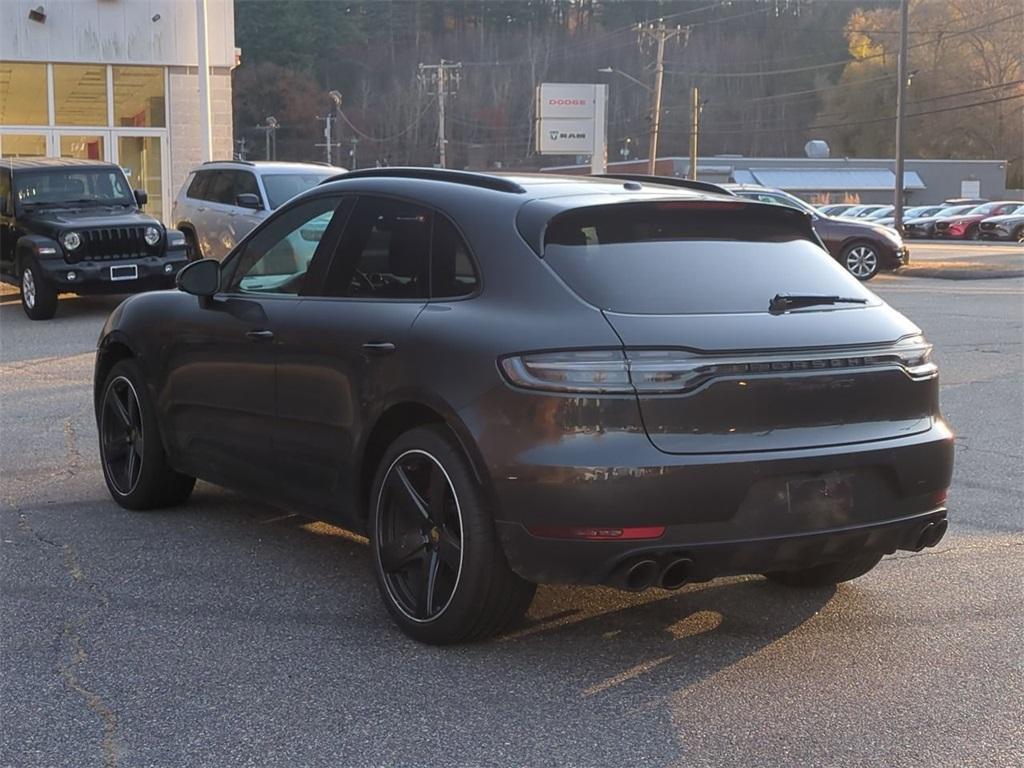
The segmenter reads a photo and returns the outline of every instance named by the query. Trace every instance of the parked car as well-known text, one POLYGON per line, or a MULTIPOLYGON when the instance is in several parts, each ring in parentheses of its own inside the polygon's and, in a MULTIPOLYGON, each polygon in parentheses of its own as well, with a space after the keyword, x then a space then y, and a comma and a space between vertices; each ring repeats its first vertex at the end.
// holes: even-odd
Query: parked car
POLYGON ((984 219, 979 224, 979 236, 984 239, 1015 241, 1013 242, 1024 243, 1024 203, 1013 211, 984 219))
POLYGON ((878 204, 868 204, 864 205, 859 205, 847 210, 840 215, 841 218, 858 219, 867 217, 868 215, 885 206, 878 204))
POLYGON ((47 158, 5 159, 0 167, 0 281, 19 287, 22 308, 31 320, 46 320, 56 315, 59 293, 90 294, 120 294, 172 287, 178 270, 187 262, 184 237, 180 232, 166 229, 158 219, 141 211, 147 200, 146 192, 132 189, 120 166, 99 161, 47 158))
POLYGON ((739 196, 763 202, 795 208, 810 215, 814 229, 832 256, 857 278, 861 280, 869 280, 882 270, 895 270, 909 262, 910 254, 896 230, 870 222, 823 215, 801 199, 784 191, 755 185, 725 184, 726 188, 739 196))
POLYGON ((891 216, 894 210, 894 205, 885 205, 880 207, 863 217, 867 221, 877 221, 887 216, 891 216))
POLYGON ((216 161, 206 163, 191 172, 174 201, 171 215, 176 227, 185 233, 191 259, 212 258, 220 260, 250 231, 273 211, 294 196, 337 174, 345 172, 343 168, 317 164, 264 161, 216 161))
POLYGON ((829 216, 838 216, 848 210, 857 206, 857 204, 849 203, 844 204, 829 204, 816 207, 821 214, 829 216))
POLYGON ((985 203, 990 202, 990 200, 986 198, 950 198, 943 201, 943 205, 950 206, 962 206, 967 205, 976 206, 985 203))
POLYGON ((1021 205, 1021 201, 1001 201, 987 203, 977 206, 964 213, 946 215, 936 220, 932 236, 936 238, 953 239, 979 239, 979 224, 983 219, 1012 212, 1021 205))
POLYGON ((931 238, 937 221, 942 218, 965 213, 974 209, 977 205, 971 204, 956 206, 942 206, 939 211, 929 215, 925 215, 912 218, 905 218, 903 229, 904 238, 931 238))
MULTIPOLYGON (((939 214, 948 207, 941 205, 923 205, 905 208, 903 214, 903 219, 904 223, 912 219, 921 218, 939 214)), ((875 223, 889 227, 893 227, 895 222, 892 210, 888 214, 882 217, 872 219, 875 223)))
POLYGON ((95 368, 95 401, 103 475, 113 499, 130 510, 183 503, 199 477, 365 533, 381 597, 399 628, 430 644, 459 642, 499 632, 523 615, 538 583, 564 582, 671 589, 724 574, 761 573, 786 586, 829 585, 867 573, 885 553, 934 546, 944 534, 954 440, 939 411, 937 370, 920 329, 852 278, 823 251, 804 213, 725 195, 626 180, 386 168, 354 172, 302 194, 273 213, 224 259, 193 262, 179 276, 180 291, 134 296, 115 310, 102 330, 95 368))

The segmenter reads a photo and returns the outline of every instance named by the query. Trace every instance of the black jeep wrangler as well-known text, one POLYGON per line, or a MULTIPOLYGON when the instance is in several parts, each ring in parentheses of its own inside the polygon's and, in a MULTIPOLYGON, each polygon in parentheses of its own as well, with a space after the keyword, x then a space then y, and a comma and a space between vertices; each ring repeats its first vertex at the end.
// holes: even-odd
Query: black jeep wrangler
POLYGON ((59 293, 94 294, 119 294, 174 287, 175 275, 188 261, 184 234, 165 228, 156 218, 141 212, 148 199, 144 191, 132 191, 122 169, 114 164, 81 159, 4 159, 0 168, 0 280, 20 287, 22 307, 30 319, 37 320, 53 318, 59 293))

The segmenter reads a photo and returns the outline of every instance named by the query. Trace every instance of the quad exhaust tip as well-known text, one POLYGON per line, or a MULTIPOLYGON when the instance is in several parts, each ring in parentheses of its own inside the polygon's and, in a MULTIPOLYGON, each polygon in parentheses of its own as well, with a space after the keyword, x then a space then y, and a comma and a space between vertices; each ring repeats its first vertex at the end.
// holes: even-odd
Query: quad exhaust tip
POLYGON ((928 523, 921 531, 913 548, 913 551, 920 551, 924 549, 936 546, 941 540, 947 531, 948 525, 948 521, 944 519, 928 523))
POLYGON ((654 559, 642 557, 625 561, 614 570, 609 580, 610 584, 629 591, 642 591, 656 585, 668 590, 679 589, 691 580, 692 561, 688 558, 674 558, 660 563, 654 559))
POLYGON ((693 562, 688 558, 680 558, 669 562, 660 573, 659 584, 663 589, 672 590, 678 589, 685 585, 690 579, 693 562))

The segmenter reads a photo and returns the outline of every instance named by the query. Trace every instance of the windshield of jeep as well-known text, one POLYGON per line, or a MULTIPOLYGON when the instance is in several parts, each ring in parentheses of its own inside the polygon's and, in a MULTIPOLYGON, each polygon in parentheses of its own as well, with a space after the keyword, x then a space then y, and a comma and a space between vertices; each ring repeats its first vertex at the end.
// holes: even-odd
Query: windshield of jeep
POLYGON ((18 206, 24 209, 43 206, 52 207, 123 206, 133 207, 135 203, 134 196, 122 171, 118 168, 65 168, 17 173, 14 178, 15 198, 18 206))

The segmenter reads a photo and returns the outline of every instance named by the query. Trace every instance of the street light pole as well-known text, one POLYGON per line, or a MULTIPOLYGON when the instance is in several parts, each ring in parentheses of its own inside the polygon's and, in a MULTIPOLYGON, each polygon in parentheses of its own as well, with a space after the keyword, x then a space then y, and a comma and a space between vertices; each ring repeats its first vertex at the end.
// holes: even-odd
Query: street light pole
POLYGON ((900 15, 900 45, 898 61, 898 82, 895 150, 894 213, 893 227, 902 234, 903 228, 905 147, 904 142, 904 132, 906 93, 908 82, 907 64, 908 42, 908 0, 901 0, 900 15))
POLYGON ((691 90, 691 117, 689 179, 693 180, 697 180, 698 139, 701 107, 698 87, 694 86, 691 90))
POLYGON ((208 56, 207 7, 207 0, 196 0, 196 27, 197 31, 199 104, 201 161, 206 162, 212 160, 212 136, 210 94, 210 80, 208 56))

